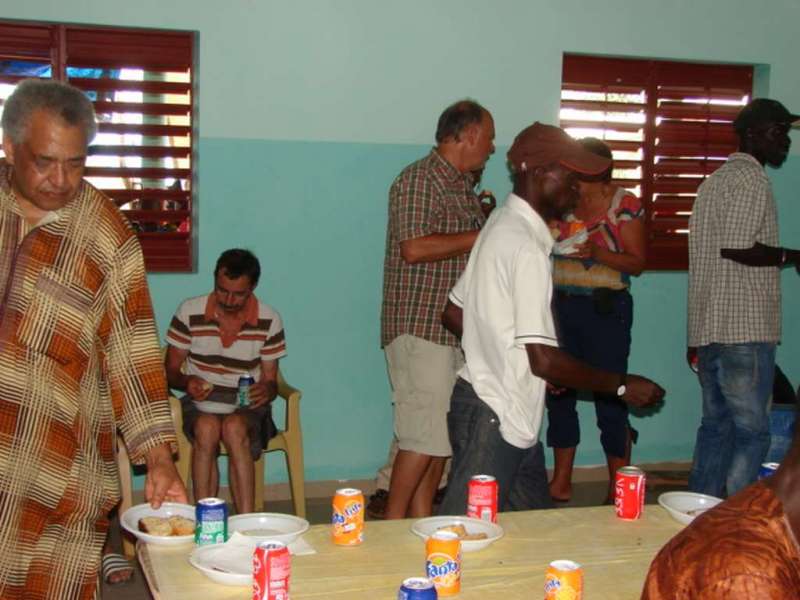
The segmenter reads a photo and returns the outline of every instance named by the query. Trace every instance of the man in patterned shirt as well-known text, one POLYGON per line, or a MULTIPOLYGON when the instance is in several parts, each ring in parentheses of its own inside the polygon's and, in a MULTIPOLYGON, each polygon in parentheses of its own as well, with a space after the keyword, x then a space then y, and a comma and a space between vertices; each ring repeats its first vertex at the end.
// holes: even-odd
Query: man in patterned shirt
POLYGON ((212 293, 188 299, 182 302, 171 322, 167 335, 166 369, 170 386, 188 392, 181 400, 184 432, 193 443, 192 476, 195 500, 218 495, 218 469, 216 459, 221 441, 228 451, 231 488, 237 513, 254 513, 254 464, 275 432, 270 405, 277 394, 278 362, 287 353, 281 316, 270 306, 259 301, 253 293, 261 274, 259 261, 250 251, 230 248, 221 254, 214 270, 214 289, 212 293), (246 406, 237 395, 238 379, 249 374, 256 381, 250 387, 246 406))
POLYGON ((775 370, 775 348, 780 339, 781 319, 779 270, 783 265, 800 263, 800 252, 778 247, 777 210, 764 166, 780 167, 786 159, 790 147, 789 128, 798 118, 776 100, 755 99, 742 109, 733 124, 739 140, 739 149, 700 186, 689 224, 688 358, 690 365, 696 360, 703 396, 703 417, 698 431, 689 485, 691 490, 716 496, 732 495, 755 480, 769 444, 768 408, 775 370))
POLYGON ((116 433, 121 430, 133 463, 147 463, 145 498, 158 507, 163 500, 188 501, 172 460, 175 438, 167 401, 167 391, 140 246, 134 231, 113 203, 83 179, 88 144, 97 130, 92 105, 80 90, 59 82, 29 80, 21 83, 5 103, 2 119, 4 160, 0 167, 0 474, 0 597, 36 599, 92 598, 96 593, 100 556, 108 525, 108 512, 119 502, 119 477, 115 462, 116 433))
POLYGON ((449 291, 465 267, 468 254, 485 219, 473 189, 472 171, 482 168, 494 150, 494 123, 490 113, 474 101, 464 100, 451 105, 440 115, 436 135, 437 146, 428 155, 405 168, 390 187, 380 343, 385 351, 393 391, 395 431, 399 448, 393 467, 385 518, 390 519, 429 515, 445 461, 451 453, 446 420, 450 397, 458 368, 463 361, 456 338, 442 326, 440 318, 449 291))
POLYGON ((671 539, 659 552, 650 567, 640 600, 800 600, 800 448, 800 420, 795 428, 793 442, 776 473, 750 486, 698 517, 687 527, 671 539))

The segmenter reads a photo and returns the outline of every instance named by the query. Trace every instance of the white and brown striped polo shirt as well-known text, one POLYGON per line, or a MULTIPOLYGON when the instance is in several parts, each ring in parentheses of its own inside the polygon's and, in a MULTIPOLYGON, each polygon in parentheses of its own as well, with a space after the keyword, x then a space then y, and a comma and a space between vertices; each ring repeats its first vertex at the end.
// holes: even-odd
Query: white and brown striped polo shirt
POLYGON ((257 317, 246 320, 234 341, 227 347, 223 345, 219 324, 207 307, 213 300, 213 294, 186 299, 179 307, 171 322, 166 335, 167 343, 177 348, 189 351, 186 363, 186 374, 199 376, 216 387, 237 389, 239 376, 249 373, 257 382, 260 377, 260 362, 276 360, 287 355, 283 325, 280 315, 271 306, 257 301, 257 317))

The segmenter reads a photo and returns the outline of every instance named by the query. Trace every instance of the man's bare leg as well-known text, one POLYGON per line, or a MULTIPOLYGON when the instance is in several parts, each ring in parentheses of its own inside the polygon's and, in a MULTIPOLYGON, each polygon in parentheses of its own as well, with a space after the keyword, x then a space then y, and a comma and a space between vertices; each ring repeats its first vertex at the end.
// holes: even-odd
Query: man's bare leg
MULTIPOLYGON (((413 499, 421 482, 426 474, 433 457, 415 452, 400 449, 398 452, 393 465, 390 483, 389 497, 385 513, 385 519, 401 519, 406 517, 413 499)), ((429 502, 432 504, 432 494, 429 502)))
POLYGON ((446 457, 432 457, 428 466, 412 498, 407 512, 407 516, 417 518, 426 517, 432 515, 433 501, 438 488, 441 478, 444 465, 447 459, 446 457))
POLYGON ((247 423, 244 416, 237 414, 226 416, 222 425, 222 437, 229 456, 229 470, 231 482, 231 489, 236 509, 239 514, 254 512, 254 496, 255 492, 254 479, 254 463, 250 450, 250 441, 247 430, 247 423))
POLYGON ((195 423, 194 430, 194 440, 192 454, 192 476, 195 501, 209 497, 216 497, 218 493, 218 483, 219 479, 217 461, 221 431, 219 419, 214 415, 203 414, 199 416, 195 423))

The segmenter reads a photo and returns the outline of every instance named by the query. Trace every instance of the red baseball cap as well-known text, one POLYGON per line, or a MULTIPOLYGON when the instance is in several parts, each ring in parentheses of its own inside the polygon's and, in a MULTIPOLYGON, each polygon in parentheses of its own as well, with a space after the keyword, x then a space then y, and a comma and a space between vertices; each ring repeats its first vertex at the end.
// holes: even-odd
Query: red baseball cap
POLYGON ((586 175, 597 175, 606 171, 612 164, 611 160, 593 153, 585 149, 575 140, 560 128, 535 122, 517 135, 507 154, 508 159, 515 172, 558 163, 571 170, 586 175))

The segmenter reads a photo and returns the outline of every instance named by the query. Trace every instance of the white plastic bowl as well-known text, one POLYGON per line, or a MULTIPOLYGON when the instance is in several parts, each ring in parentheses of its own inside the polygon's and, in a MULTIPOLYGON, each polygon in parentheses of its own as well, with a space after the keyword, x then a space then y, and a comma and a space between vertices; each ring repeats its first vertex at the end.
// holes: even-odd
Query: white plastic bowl
POLYGON ((194 543, 194 534, 182 536, 157 536, 140 531, 138 527, 139 520, 144 517, 155 516, 164 518, 172 516, 181 516, 195 521, 195 507, 190 505, 177 503, 163 503, 159 509, 155 510, 148 504, 136 505, 125 511, 120 518, 122 527, 144 542, 155 545, 170 546, 194 543))
POLYGON ((253 547, 246 544, 241 544, 229 543, 204 546, 197 547, 191 554, 189 558, 189 563, 214 582, 224 585, 235 586, 247 586, 252 584, 253 547))
POLYGON ((412 524, 411 531, 424 540, 443 527, 460 524, 464 526, 468 534, 486 533, 487 538, 479 540, 462 540, 461 547, 464 552, 476 551, 484 548, 501 538, 504 534, 503 528, 497 524, 464 516, 438 516, 421 519, 412 524))
POLYGON ((723 501, 722 499, 708 495, 691 492, 676 491, 661 494, 658 498, 658 503, 677 521, 685 525, 689 524, 698 516, 707 510, 712 508, 723 501))
POLYGON ((257 541, 275 540, 283 542, 287 545, 299 537, 309 529, 310 525, 307 520, 291 515, 279 513, 247 513, 230 517, 228 521, 228 529, 229 535, 238 532, 257 541))

